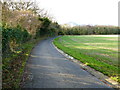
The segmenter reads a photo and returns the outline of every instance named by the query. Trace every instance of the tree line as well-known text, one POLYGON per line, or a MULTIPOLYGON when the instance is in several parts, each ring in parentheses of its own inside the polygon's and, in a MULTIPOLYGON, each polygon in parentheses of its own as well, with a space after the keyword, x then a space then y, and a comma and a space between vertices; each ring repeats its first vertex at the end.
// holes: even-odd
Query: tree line
POLYGON ((40 9, 36 6, 35 6, 33 2, 11 2, 10 1, 2 3, 2 35, 3 46, 2 44, 3 53, 3 56, 5 56, 4 54, 7 54, 7 52, 10 52, 12 48, 9 47, 14 47, 16 43, 16 46, 18 46, 22 43, 24 43, 34 38, 38 38, 43 35, 55 35, 58 31, 60 27, 60 25, 56 22, 54 22, 48 17, 43 13, 42 14, 43 9, 40 9), (13 43, 15 44, 10 44, 13 43), (11 46, 12 45, 14 46, 11 46))
POLYGON ((120 34, 120 27, 114 26, 104 26, 100 25, 102 26, 97 25, 93 26, 87 25, 83 26, 79 26, 69 27, 62 27, 62 28, 59 32, 58 34, 63 35, 105 35, 116 34, 120 34))

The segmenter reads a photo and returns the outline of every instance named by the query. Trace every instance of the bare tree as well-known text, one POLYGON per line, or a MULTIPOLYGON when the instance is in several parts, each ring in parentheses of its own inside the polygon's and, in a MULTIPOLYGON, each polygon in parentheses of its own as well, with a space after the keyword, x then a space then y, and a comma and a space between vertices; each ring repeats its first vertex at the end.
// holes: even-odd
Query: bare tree
POLYGON ((39 20, 38 19, 39 15, 38 17, 40 10, 42 13, 42 9, 41 11, 37 6, 35 6, 33 2, 15 2, 8 1, 1 3, 3 4, 2 7, 3 8, 2 11, 2 17, 3 15, 2 20, 4 24, 5 22, 5 24, 10 26, 11 27, 16 27, 18 24, 22 27, 27 29, 29 33, 32 33, 30 34, 35 35, 36 31, 36 30, 38 27, 39 26, 40 28, 40 24, 41 24, 39 20))

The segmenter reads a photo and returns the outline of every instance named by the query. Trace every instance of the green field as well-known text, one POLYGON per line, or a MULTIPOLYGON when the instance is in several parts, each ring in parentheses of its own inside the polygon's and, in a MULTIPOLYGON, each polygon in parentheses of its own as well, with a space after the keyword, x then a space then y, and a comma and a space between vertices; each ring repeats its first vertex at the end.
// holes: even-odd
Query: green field
POLYGON ((118 73, 119 68, 120 70, 120 65, 118 65, 118 36, 116 35, 79 35, 74 36, 70 35, 72 36, 62 36, 54 39, 54 44, 60 49, 72 56, 76 59, 79 60, 83 63, 93 68, 98 71, 99 71, 108 76, 112 79, 116 81, 120 82, 120 79, 118 77, 120 76, 120 72, 118 73))

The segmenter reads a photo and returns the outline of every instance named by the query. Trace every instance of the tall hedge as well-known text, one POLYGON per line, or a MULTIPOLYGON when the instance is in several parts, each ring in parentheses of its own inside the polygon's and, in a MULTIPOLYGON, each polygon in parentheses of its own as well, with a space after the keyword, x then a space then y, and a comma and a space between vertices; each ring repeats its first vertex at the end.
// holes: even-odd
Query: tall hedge
POLYGON ((3 57, 7 54, 13 51, 10 51, 14 49, 13 48, 15 49, 15 47, 19 47, 19 45, 21 45, 23 43, 27 42, 31 37, 31 35, 27 32, 28 31, 19 27, 13 28, 4 28, 3 26, 2 31, 2 49, 3 57))

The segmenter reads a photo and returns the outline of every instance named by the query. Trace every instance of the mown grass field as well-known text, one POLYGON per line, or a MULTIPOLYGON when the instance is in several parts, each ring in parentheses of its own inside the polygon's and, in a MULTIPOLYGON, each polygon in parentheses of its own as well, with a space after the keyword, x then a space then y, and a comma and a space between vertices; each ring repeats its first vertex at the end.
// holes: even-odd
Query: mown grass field
POLYGON ((117 71, 120 69, 120 65, 118 63, 118 36, 116 35, 79 35, 74 36, 70 35, 72 36, 62 36, 55 39, 54 40, 54 44, 60 49, 72 56, 76 59, 81 61, 83 63, 93 68, 98 71, 99 71, 108 76, 112 79, 116 81, 120 82, 120 78, 117 78, 120 76, 120 72, 117 71))

